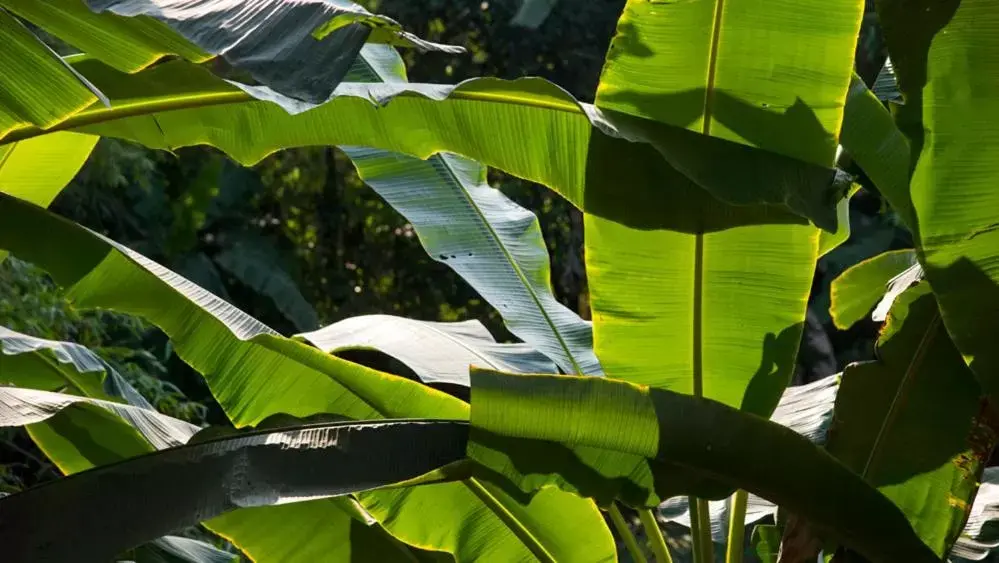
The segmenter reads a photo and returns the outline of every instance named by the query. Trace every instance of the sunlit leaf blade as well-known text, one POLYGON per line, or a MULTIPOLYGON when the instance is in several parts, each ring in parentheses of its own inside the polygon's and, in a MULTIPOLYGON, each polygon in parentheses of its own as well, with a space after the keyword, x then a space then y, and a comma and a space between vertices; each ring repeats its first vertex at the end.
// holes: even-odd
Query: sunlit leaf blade
POLYGON ((853 66, 854 48, 864 5, 861 0, 811 1, 794 3, 714 0, 706 2, 650 2, 646 0, 628 0, 606 60, 598 89, 596 106, 646 118, 827 166, 833 162, 844 102, 853 66), (772 72, 779 65, 781 73, 772 72))
MULTIPOLYGON (((833 321, 837 328, 845 330, 862 319, 876 307, 880 308, 880 303, 886 296, 889 284, 894 278, 916 264, 915 250, 895 250, 881 254, 852 266, 832 282, 830 292, 830 313, 833 321)), ((879 321, 883 321, 884 317, 879 316, 879 321)))
POLYGON ((0 6, 43 29, 50 34, 124 72, 135 72, 168 55, 177 55, 193 62, 202 62, 211 56, 171 30, 164 24, 151 18, 126 18, 109 13, 97 14, 90 10, 82 0, 47 0, 43 2, 32 0, 0 0, 0 6))
POLYGON ((236 279, 258 293, 269 298, 283 315, 292 322, 297 330, 313 330, 319 326, 318 315, 302 294, 292 277, 280 266, 280 258, 276 252, 269 252, 264 241, 240 238, 231 245, 215 256, 215 262, 236 279))
MULTIPOLYGON (((732 490, 739 486, 810 520, 826 532, 874 562, 939 561, 910 527, 903 514, 886 498, 820 448, 788 428, 710 400, 610 379, 566 376, 531 376, 472 370, 472 432, 469 443, 469 455, 478 460, 477 448, 504 443, 509 459, 521 464, 549 465, 566 480, 598 480, 606 476, 606 465, 585 465, 580 458, 552 457, 533 460, 520 456, 522 444, 533 442, 546 444, 552 453, 560 447, 586 447, 637 456, 675 468, 670 483, 655 484, 670 489, 671 494, 697 494, 704 474, 728 484, 732 490)), ((506 466, 486 466, 504 475, 506 466)))
MULTIPOLYGON (((681 177, 654 172, 637 154, 626 162, 659 182, 655 196, 621 187, 629 180, 608 174, 603 185, 590 185, 586 198, 618 199, 621 215, 659 215, 660 223, 650 225, 589 212, 586 218, 586 257, 597 355, 608 374, 634 382, 710 398, 768 417, 790 379, 817 257, 836 245, 836 237, 820 239, 818 230, 781 217, 772 207, 729 206, 698 195, 681 177)), ((713 136, 764 150, 748 150, 745 162, 706 157, 711 153, 671 145, 674 166, 696 181, 707 175, 736 177, 780 154, 827 167, 834 161, 842 108, 852 72, 852 56, 863 2, 839 0, 835 4, 814 0, 802 4, 747 2, 656 2, 628 1, 601 77, 595 106, 690 130, 689 141, 713 136), (761 65, 782 67, 779 78, 761 69, 761 65)), ((833 232, 846 207, 835 209, 849 184, 834 190, 831 176, 819 187, 804 172, 778 186, 788 206, 833 232), (831 227, 816 218, 822 214, 832 215, 831 227)), ((722 200, 736 201, 715 191, 722 200)))
POLYGON ((473 365, 505 371, 528 373, 550 373, 555 371, 555 364, 526 344, 499 344, 478 320, 447 323, 423 321, 386 315, 366 315, 346 319, 313 332, 297 335, 325 352, 332 353, 356 349, 378 350, 402 362, 416 373, 424 383, 445 383, 467 387, 469 383, 469 366, 473 365))
MULTIPOLYGON (((286 95, 312 103, 323 103, 344 76, 374 27, 398 40, 392 42, 412 45, 415 38, 401 31, 387 31, 399 27, 393 20, 372 14, 359 5, 347 0, 300 0, 296 2, 284 2, 280 0, 238 0, 234 2, 192 4, 185 0, 83 0, 94 12, 108 12, 122 16, 146 16, 159 20, 206 52, 220 55, 235 68, 248 73, 260 82, 286 95), (314 33, 334 20, 338 25, 337 29, 319 38, 314 33)), ((457 52, 454 48, 416 40, 420 48, 457 52)))
POLYGON ((21 23, 7 11, 0 9, 0 45, 4 46, 4 55, 0 60, 0 139, 20 123, 29 123, 42 128, 51 127, 99 100, 96 92, 56 55, 21 23))
POLYGON ((60 132, 40 138, 31 139, 7 145, 0 146, 0 191, 41 206, 47 207, 76 174, 86 161, 98 140, 96 136, 65 132, 60 132))
MULTIPOLYGON (((203 375, 217 400, 237 426, 255 425, 272 414, 283 413, 302 418, 326 412, 354 418, 467 418, 467 404, 414 381, 378 372, 324 353, 304 343, 282 337, 239 310, 139 254, 36 207, 0 194, 0 246, 46 269, 61 284, 72 287, 69 294, 78 305, 108 308, 145 317, 169 336, 179 356, 203 375)), ((404 542, 454 554, 457 559, 498 558, 502 560, 535 557, 563 560, 585 553, 601 559, 614 556, 613 540, 593 502, 556 491, 527 500, 473 480, 362 494, 358 499, 393 535, 404 542), (546 523, 559 518, 564 526, 552 530, 546 523)), ((227 530, 213 526, 224 536, 227 530)))
POLYGON ((361 491, 417 477, 441 466, 462 459, 467 438, 467 422, 425 421, 352 422, 306 426, 279 431, 263 431, 168 449, 109 466, 89 470, 0 500, 0 534, 7 554, 15 560, 48 560, 105 561, 118 553, 169 532, 237 508, 288 503, 361 491))
MULTIPOLYGON (((265 87, 231 85, 182 61, 160 65, 134 75, 120 75, 94 62, 75 61, 88 78, 113 90, 111 97, 117 109, 87 111, 61 126, 70 129, 98 123, 106 124, 87 131, 134 140, 156 149, 201 144, 214 144, 243 163, 254 162, 274 150, 290 146, 342 144, 373 147, 425 158, 436 152, 452 152, 550 186, 577 205, 590 207, 591 212, 605 214, 620 212, 607 202, 584 203, 587 182, 603 180, 589 176, 609 173, 605 170, 591 170, 587 156, 602 159, 631 152, 636 141, 656 146, 650 166, 672 170, 666 162, 678 154, 707 151, 709 158, 689 158, 684 173, 696 176, 701 186, 737 204, 772 203, 780 209, 793 208, 830 230, 835 229, 835 201, 839 196, 829 190, 835 172, 823 166, 807 165, 803 171, 801 161, 775 154, 761 161, 756 149, 624 115, 610 116, 577 101, 555 85, 540 79, 523 79, 511 82, 492 79, 475 79, 458 86, 342 84, 334 94, 334 99, 304 116, 294 115, 313 107, 307 103, 298 108, 265 87), (741 171, 738 179, 710 165, 719 158, 741 171), (809 203, 788 197, 785 188, 807 186, 816 188, 800 190, 809 203), (249 93, 283 103, 283 108, 253 100, 249 93), (391 102, 388 107, 378 108, 371 105, 391 102)), ((655 191, 661 184, 609 159, 611 171, 619 174, 629 189, 655 191)), ((8 143, 44 133, 25 122, 3 140, 8 143)))
POLYGON ((0 384, 52 391, 68 387, 75 392, 94 397, 103 397, 102 383, 109 368, 101 359, 86 348, 72 343, 41 339, 20 333, 0 325, 0 384))
POLYGON ((914 154, 918 154, 910 193, 885 193, 894 207, 912 206, 910 224, 925 272, 940 306, 940 314, 950 336, 990 396, 999 398, 999 350, 993 336, 999 332, 999 316, 984 313, 999 310, 999 226, 997 222, 999 162, 992 156, 999 145, 999 75, 996 64, 999 59, 999 13, 989 0, 968 0, 939 4, 922 0, 915 2, 884 0, 878 3, 879 16, 905 103, 896 110, 903 130, 911 137, 914 154))
POLYGON ((521 4, 510 23, 513 25, 533 29, 540 27, 547 18, 555 6, 557 0, 520 0, 521 4))
POLYGON ((890 113, 871 91, 867 88, 859 77, 854 76, 847 98, 840 142, 859 167, 866 173, 876 187, 889 201, 913 233, 918 227, 909 197, 910 143, 896 125, 890 113))
POLYGON ((472 285, 503 317, 510 331, 554 360, 567 373, 600 373, 600 367, 592 348, 591 326, 555 299, 550 284, 550 261, 537 218, 485 182, 485 167, 471 160, 448 154, 435 155, 425 161, 399 154, 356 147, 344 147, 345 151, 354 163, 361 178, 410 221, 427 252, 433 259, 451 267, 472 285))
MULTIPOLYGON (((828 429, 833 417, 833 409, 840 382, 840 375, 833 375, 806 385, 790 387, 785 391, 771 418, 773 422, 789 428, 804 436, 814 443, 821 445, 825 443, 828 429)), ((729 527, 730 499, 709 502, 712 540, 716 543, 726 544, 729 527)), ((687 497, 673 497, 657 507, 659 517, 690 528, 690 519, 687 497)), ((748 496, 744 523, 748 526, 777 513, 777 506, 771 502, 752 494, 748 496)))
POLYGON ((979 475, 996 442, 997 421, 991 419, 977 382, 944 330, 935 301, 925 282, 903 293, 892 307, 887 323, 878 340, 878 361, 849 365, 844 373, 827 446, 830 452, 886 495, 905 513, 917 534, 939 556, 945 555, 961 531, 978 484, 979 475))

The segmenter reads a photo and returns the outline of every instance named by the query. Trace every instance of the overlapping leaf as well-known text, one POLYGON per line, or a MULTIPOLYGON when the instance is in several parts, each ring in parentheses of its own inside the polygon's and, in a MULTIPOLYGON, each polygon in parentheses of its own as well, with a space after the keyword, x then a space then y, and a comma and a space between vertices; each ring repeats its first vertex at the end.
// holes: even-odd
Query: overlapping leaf
MULTIPOLYGON (((655 171, 639 148, 630 156, 612 155, 641 175, 657 179, 655 191, 629 185, 630 178, 608 171, 602 184, 589 186, 587 200, 615 201, 620 217, 599 213, 597 206, 586 205, 586 256, 597 354, 608 373, 627 380, 710 398, 768 417, 791 375, 817 256, 833 243, 820 240, 818 230, 781 216, 774 207, 733 207, 701 196, 682 176, 655 171), (657 223, 621 220, 626 215, 660 217, 657 223)), ((598 87, 596 107, 688 129, 693 144, 667 147, 677 155, 670 161, 689 178, 738 176, 755 167, 769 165, 768 154, 777 153, 826 167, 833 162, 843 106, 852 71, 852 55, 863 4, 857 1, 796 3, 694 2, 661 3, 631 0, 625 8, 598 87), (710 136, 751 146, 742 159, 695 160, 710 136), (772 64, 784 69, 777 78, 760 67, 772 64)), ((769 187, 782 193, 791 209, 811 208, 810 218, 832 231, 815 217, 836 212, 835 205, 845 192, 811 183, 806 173, 769 187)), ((742 192, 753 192, 757 186, 742 184, 742 192)))
MULTIPOLYGON (((276 412, 302 417, 328 412, 360 420, 380 417, 467 418, 467 404, 412 381, 371 370, 324 353, 301 342, 283 338, 235 308, 140 255, 40 209, 0 194, 0 212, 6 219, 0 226, 0 246, 47 269, 59 283, 72 287, 70 295, 79 305, 105 307, 146 317, 170 336, 179 356, 204 375, 216 398, 237 426, 255 425, 276 412)), ((492 485, 470 480, 372 493, 358 497, 364 507, 395 536, 406 543, 449 552, 461 559, 538 557, 544 560, 561 560, 583 552, 601 559, 614 556, 614 548, 609 533, 593 503, 555 490, 526 499, 515 497, 492 485), (555 517, 564 523, 556 530, 547 526, 555 517)), ((221 535, 229 536, 222 524, 211 524, 221 535)))
POLYGON ((525 467, 543 468, 580 488, 609 478, 618 489, 629 485, 618 473, 625 469, 611 464, 628 460, 615 454, 636 456, 669 469, 668 482, 659 482, 659 474, 635 484, 670 492, 663 495, 692 494, 703 497, 718 496, 704 490, 705 476, 750 491, 804 517, 835 538, 875 562, 938 561, 937 557, 922 541, 896 506, 830 455, 790 429, 714 401, 610 379, 563 376, 529 376, 474 370, 472 374, 472 430, 468 453, 495 472, 516 480, 525 467), (586 447, 608 454, 596 463, 579 456, 559 454, 562 449, 586 447), (546 456, 537 456, 542 447, 546 456))
POLYGON ((851 365, 845 370, 827 446, 830 452, 892 500, 904 512, 921 539, 939 556, 945 555, 962 529, 978 484, 979 475, 996 442, 998 426, 981 400, 981 389, 945 331, 932 295, 925 282, 904 292, 896 301, 878 341, 878 361, 851 365))
POLYGON ((526 373, 552 373, 556 371, 555 364, 526 344, 499 344, 478 320, 448 323, 422 321, 386 315, 366 315, 346 319, 313 332, 297 335, 325 352, 333 353, 355 349, 368 349, 380 351, 406 364, 425 383, 444 383, 469 387, 469 367, 473 365, 507 371, 526 373))
POLYGON ((913 232, 926 275, 940 304, 940 316, 957 347, 990 395, 999 398, 999 352, 992 336, 999 331, 999 317, 985 313, 999 309, 999 229, 995 213, 999 206, 999 195, 994 188, 999 174, 999 163, 991 156, 999 144, 999 72, 999 35, 992 32, 999 23, 999 14, 988 0, 951 1, 940 4, 925 1, 911 2, 884 0, 878 4, 878 12, 905 104, 897 109, 899 124, 912 141, 913 153, 918 155, 910 190, 883 190, 894 207, 910 210, 905 219, 913 232))
POLYGON ((914 250, 898 250, 884 253, 854 265, 832 282, 830 293, 830 313, 834 323, 839 329, 845 330, 860 320, 874 309, 878 309, 876 321, 880 322, 885 320, 885 315, 897 295, 909 286, 900 287, 897 293, 889 297, 886 293, 892 280, 917 263, 914 250))

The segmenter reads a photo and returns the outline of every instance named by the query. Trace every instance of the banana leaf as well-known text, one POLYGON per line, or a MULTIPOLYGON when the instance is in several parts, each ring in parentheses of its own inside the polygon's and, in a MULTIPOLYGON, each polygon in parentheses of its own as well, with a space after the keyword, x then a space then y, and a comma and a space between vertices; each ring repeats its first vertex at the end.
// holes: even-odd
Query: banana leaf
POLYGON ((999 425, 981 399, 980 387, 947 334, 929 287, 924 281, 902 293, 892 308, 877 342, 877 361, 847 366, 836 402, 835 414, 827 446, 828 450, 900 507, 924 542, 940 557, 946 554, 963 528, 976 491, 980 474, 994 447, 999 425), (911 447, 917 436, 920 448, 911 447))
POLYGON ((719 481, 729 485, 728 493, 740 487, 807 519, 825 533, 874 562, 939 561, 939 557, 920 539, 902 512, 892 502, 824 450, 788 428, 712 400, 610 379, 567 376, 517 375, 473 369, 469 456, 503 478, 517 479, 526 466, 550 472, 580 488, 609 478, 617 488, 628 486, 612 463, 629 460, 614 454, 633 456, 671 468, 667 481, 656 476, 629 485, 656 488, 663 497, 687 494, 704 498, 720 498, 712 482, 719 481), (598 464, 572 453, 583 446, 608 453, 598 464))
POLYGON ((427 421, 350 422, 301 426, 279 431, 260 431, 163 450, 107 466, 99 467, 0 499, 0 535, 9 558, 23 561, 106 561, 118 553, 162 535, 237 508, 283 504, 362 491, 409 480, 463 458, 467 434, 467 422, 427 421))
POLYGON ((70 182, 86 161, 96 144, 99 137, 74 133, 63 132, 2 146, 0 146, 0 191, 44 207, 48 206, 63 188, 70 182))
MULTIPOLYGON (((237 427, 254 426, 277 412, 303 418, 316 414, 331 413, 359 420, 385 417, 466 419, 468 405, 441 392, 406 379, 378 372, 323 353, 304 343, 282 337, 239 310, 139 254, 36 207, 0 194, 0 246, 46 269, 61 285, 72 286, 68 295, 81 307, 100 307, 143 316, 167 333, 180 357, 203 375, 217 400, 237 427)), ((572 559, 584 553, 599 560, 616 556, 610 534, 593 502, 554 490, 528 498, 512 495, 493 485, 470 479, 461 482, 366 493, 357 497, 366 510, 393 535, 407 544, 452 553, 457 559, 508 558, 572 559), (555 530, 548 525, 554 518, 563 523, 555 530)), ((273 542, 263 543, 261 555, 240 544, 258 560, 276 553, 273 542)), ((229 538, 231 519, 212 522, 212 529, 229 538)), ((302 518, 314 516, 303 511, 302 518)))
POLYGON ((877 4, 879 16, 905 105, 896 107, 898 124, 910 139, 915 162, 910 190, 882 190, 894 207, 908 209, 907 223, 913 233, 920 261, 940 306, 941 321, 989 396, 999 398, 999 352, 992 336, 999 331, 999 317, 983 313, 999 309, 999 227, 996 217, 999 201, 995 186, 999 173, 999 163, 992 156, 999 143, 999 66, 999 35, 992 32, 999 23, 999 14, 988 0, 969 0, 944 2, 883 0, 877 4))
POLYGON ((901 283, 895 283, 896 292, 885 292, 894 280, 914 266, 918 267, 914 250, 898 250, 887 252, 861 262, 851 267, 833 281, 830 292, 830 313, 835 326, 845 331, 874 309, 873 320, 880 322, 884 321, 893 301, 908 285, 901 283))
MULTIPOLYGON (((629 178, 608 172, 602 185, 588 187, 587 197, 615 200, 622 213, 659 215, 657 224, 631 223, 586 209, 586 257, 597 354, 607 372, 624 380, 711 398, 762 416, 769 416, 791 378, 816 262, 836 241, 825 240, 814 227, 782 217, 774 207, 726 205, 698 193, 679 174, 664 174, 645 163, 650 157, 637 146, 628 157, 612 156, 641 175, 658 179, 653 191, 629 185, 629 178)), ((608 115, 624 114, 686 129, 690 139, 718 138, 752 147, 745 160, 711 158, 701 162, 695 157, 696 145, 666 145, 676 169, 703 185, 705 177, 738 177, 760 165, 764 154, 775 153, 823 167, 834 163, 841 115, 852 73, 853 51, 864 3, 854 0, 830 2, 814 0, 793 5, 773 2, 653 2, 629 0, 603 70, 595 104, 608 115), (778 77, 763 68, 781 67, 778 77)), ((831 232, 839 219, 823 222, 818 217, 848 210, 838 206, 850 183, 839 189, 831 177, 821 189, 801 174, 780 187, 789 207, 831 232)), ((737 199, 714 192, 720 199, 734 203, 737 199)))
POLYGON ((414 371, 423 382, 428 384, 443 383, 469 387, 469 366, 474 365, 506 371, 526 373, 549 373, 555 371, 555 364, 526 344, 499 344, 478 320, 448 323, 421 321, 386 315, 365 315, 349 318, 313 332, 296 335, 325 352, 334 353, 349 350, 363 349, 380 351, 398 360, 414 371))

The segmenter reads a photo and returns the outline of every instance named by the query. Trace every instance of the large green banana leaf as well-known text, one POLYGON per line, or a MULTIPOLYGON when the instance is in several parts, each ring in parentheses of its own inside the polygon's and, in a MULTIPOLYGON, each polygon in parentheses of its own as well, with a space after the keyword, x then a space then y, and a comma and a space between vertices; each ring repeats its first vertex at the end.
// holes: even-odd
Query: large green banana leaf
POLYGON ((71 343, 52 341, 32 337, 0 326, 0 384, 50 391, 55 391, 68 388, 77 393, 92 397, 105 398, 103 383, 109 370, 103 361, 84 347, 71 343))
MULTIPOLYGON (((110 398, 88 386, 82 388, 74 383, 80 379, 104 376, 106 381, 115 374, 100 358, 84 347, 72 343, 48 341, 4 329, 0 342, 4 352, 0 359, 20 359, 18 364, 6 363, 1 372, 7 380, 23 385, 48 381, 37 379, 37 374, 59 364, 59 376, 70 391, 87 396, 42 393, 29 389, 0 389, 0 393, 17 399, 21 408, 5 410, 6 422, 12 425, 28 424, 28 433, 44 453, 63 473, 72 474, 153 451, 185 444, 199 429, 187 423, 158 413, 126 383, 119 383, 110 398), (110 401, 113 396, 126 400, 127 404, 110 401)), ((339 497, 289 505, 239 509, 215 518, 207 524, 217 531, 223 530, 228 539, 259 561, 365 561, 367 556, 377 557, 379 561, 411 561, 431 553, 410 547, 394 539, 350 497, 339 497)), ((9 399, 3 404, 13 406, 9 399)))
POLYGON ((539 225, 533 213, 517 205, 485 182, 485 167, 473 161, 450 154, 433 155, 426 161, 400 154, 356 147, 344 147, 345 152, 354 163, 361 178, 410 221, 430 257, 454 269, 500 312, 511 332, 555 360, 565 372, 583 374, 600 373, 600 367, 592 348, 592 332, 589 324, 556 300, 550 286, 550 262, 539 225))
POLYGON ((418 420, 350 422, 299 426, 277 431, 261 431, 171 448, 77 474, 0 499, 0 535, 8 556, 17 561, 105 561, 118 553, 162 535, 238 508, 283 504, 368 490, 415 478, 463 458, 468 431, 466 422, 418 420))
MULTIPOLYGON (((664 219, 652 228, 589 212, 586 218, 586 256, 597 354, 607 372, 622 379, 711 398, 765 416, 770 414, 791 376, 820 242, 818 229, 783 219, 773 208, 729 206, 702 196, 678 175, 657 173, 641 161, 649 156, 636 150, 627 163, 656 180, 655 192, 645 193, 637 187, 621 188, 629 179, 607 175, 603 184, 588 188, 636 214, 657 214, 664 219)), ((625 8, 598 87, 597 108, 633 115, 764 149, 824 166, 833 163, 842 109, 852 73, 853 49, 864 3, 855 0, 817 1, 794 4, 745 0, 661 3, 631 0, 625 8)), ((740 163, 716 159, 709 166, 734 176, 744 173, 740 163)), ((840 194, 829 193, 825 204, 831 213, 840 194)))
POLYGON ((830 287, 830 313, 835 326, 845 331, 874 309, 873 320, 883 322, 894 297, 885 293, 890 283, 916 264, 915 252, 911 249, 886 252, 852 266, 833 281, 830 287))
MULTIPOLYGON (((655 190, 659 183, 618 163, 611 155, 631 153, 636 141, 650 143, 659 148, 649 165, 672 170, 663 159, 681 155, 688 172, 693 161, 701 186, 734 203, 773 203, 783 209, 791 207, 832 231, 836 224, 831 169, 774 154, 766 155, 737 143, 708 138, 668 126, 623 115, 608 116, 586 104, 581 104, 553 84, 535 78, 510 82, 492 79, 471 80, 457 87, 437 85, 403 85, 341 84, 331 101, 303 115, 289 115, 275 104, 257 101, 247 92, 277 100, 281 97, 263 87, 236 87, 182 61, 174 61, 131 75, 123 75, 92 61, 78 59, 74 64, 99 87, 111 89, 112 110, 92 109, 59 126, 63 128, 85 128, 90 132, 129 139, 157 149, 199 144, 213 144, 243 163, 251 163, 282 147, 339 144, 375 147, 424 158, 441 151, 454 152, 551 187, 581 207, 626 221, 658 221, 657 216, 625 217, 615 202, 585 197, 587 183, 618 174, 624 186, 655 190), (718 158, 740 167, 740 176, 704 174, 718 158)), ((43 134, 44 130, 25 121, 0 141, 9 142, 43 134)))
POLYGON ((0 42, 4 47, 4 55, 0 62, 0 139, 19 124, 28 123, 48 129, 98 101, 101 96, 99 92, 13 16, 0 8, 0 42))
POLYGON ((334 353, 347 350, 364 349, 380 351, 404 363, 426 384, 442 383, 469 387, 469 367, 473 365, 505 371, 525 373, 555 373, 555 364, 526 344, 499 344, 482 324, 476 320, 449 323, 422 321, 387 315, 365 315, 348 318, 313 332, 296 335, 325 352, 334 353))
POLYGON ((918 155, 909 191, 884 191, 894 206, 901 208, 912 207, 909 222, 924 270, 940 305, 941 318, 957 347, 992 398, 999 397, 999 349, 995 346, 994 335, 999 332, 999 317, 991 313, 999 309, 999 194, 994 187, 999 176, 999 162, 993 157, 999 141, 999 35, 994 32, 999 23, 999 12, 989 0, 968 0, 943 2, 882 0, 878 4, 878 11, 905 104, 897 109, 900 125, 912 141, 913 153, 918 155))
MULTIPOLYGON (((424 160, 397 153, 361 147, 342 147, 357 169, 359 176, 413 225, 424 247, 431 258, 452 268, 498 310, 511 332, 550 357, 567 373, 600 373, 600 367, 592 348, 592 330, 589 324, 555 300, 550 284, 550 261, 536 216, 486 184, 486 167, 468 159, 449 154, 435 154, 424 160)), ((404 66, 394 50, 369 47, 362 50, 350 76, 351 80, 374 82, 406 82, 404 66)), ((467 369, 461 375, 467 379, 467 369)))
POLYGON ((634 456, 673 467, 670 483, 654 483, 673 493, 703 495, 700 485, 705 476, 750 491, 808 519, 823 531, 877 563, 940 561, 930 548, 923 543, 897 506, 825 451, 788 428, 711 400, 611 379, 568 376, 516 375, 473 369, 470 454, 496 472, 516 479, 523 467, 544 467, 569 482, 597 481, 609 478, 607 461, 616 453, 634 456), (587 447, 609 453, 603 464, 589 464, 585 458, 559 455, 559 449, 587 447), (477 448, 496 449, 498 443, 506 457, 478 458, 477 448), (538 457, 537 449, 549 453, 538 457))
POLYGON ((979 385, 948 336, 929 288, 925 281, 902 293, 891 309, 886 326, 878 338, 878 361, 851 365, 844 372, 827 447, 831 453, 880 490, 904 512, 921 538, 938 556, 944 556, 961 532, 978 485, 979 476, 995 445, 999 422, 990 418, 988 407, 981 402, 979 385))
POLYGON ((31 22, 52 35, 124 72, 136 72, 169 55, 176 55, 193 62, 203 62, 211 56, 171 30, 166 24, 151 18, 126 18, 109 13, 98 14, 90 10, 82 0, 50 0, 43 2, 32 0, 0 0, 0 5, 20 17, 31 22))
MULTIPOLYGON (((48 270, 61 285, 72 286, 69 295, 81 306, 103 307, 142 316, 162 329, 172 340, 178 355, 204 375, 217 400, 237 426, 255 425, 276 412, 305 417, 319 413, 333 413, 360 420, 380 417, 467 418, 467 404, 413 381, 371 370, 324 353, 299 341, 284 338, 220 299, 136 253, 40 209, 0 194, 0 246, 48 270)), ((476 558, 570 560, 583 554, 604 560, 615 556, 612 538, 593 502, 554 490, 526 499, 513 496, 492 484, 484 484, 474 480, 371 493, 358 496, 365 508, 395 536, 409 545, 449 552, 462 561, 476 558), (551 520, 559 520, 563 526, 550 528, 551 520)), ((212 528, 227 537, 227 530, 214 522, 212 528)))

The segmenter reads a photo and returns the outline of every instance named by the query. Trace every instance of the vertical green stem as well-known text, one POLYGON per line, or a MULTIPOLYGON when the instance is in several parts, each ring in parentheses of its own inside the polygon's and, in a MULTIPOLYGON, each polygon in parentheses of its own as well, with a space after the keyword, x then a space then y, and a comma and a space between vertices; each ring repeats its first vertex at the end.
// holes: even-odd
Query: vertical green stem
POLYGON ((698 506, 696 498, 692 496, 688 498, 688 508, 690 515, 691 545, 692 557, 693 563, 712 563, 709 561, 705 562, 700 543, 700 522, 698 506))
POLYGON ((667 546, 661 530, 650 508, 639 509, 639 516, 648 537, 650 545, 658 563, 673 563, 667 546))
POLYGON ((623 516, 616 504, 612 504, 608 511, 612 522, 624 542, 627 549, 636 563, 646 563, 648 562, 623 516))
POLYGON ((727 542, 726 563, 742 563, 743 560, 744 548, 745 519, 747 508, 748 496, 748 492, 744 490, 737 490, 732 499, 729 514, 729 526, 727 542))
POLYGON ((714 548, 712 538, 711 520, 708 500, 696 498, 699 534, 698 539, 698 544, 703 555, 703 559, 704 563, 714 563, 714 548))

